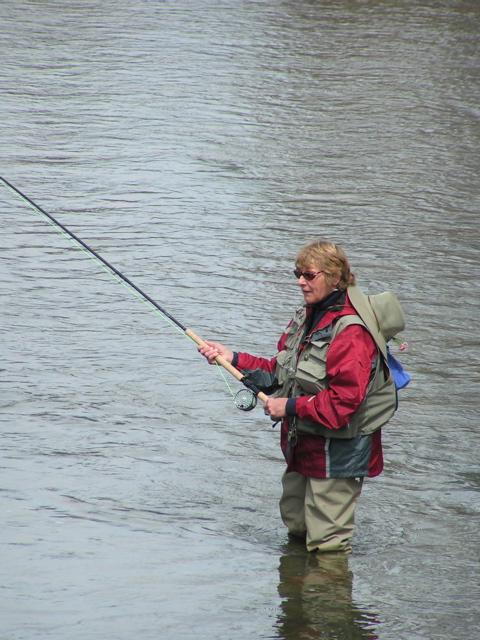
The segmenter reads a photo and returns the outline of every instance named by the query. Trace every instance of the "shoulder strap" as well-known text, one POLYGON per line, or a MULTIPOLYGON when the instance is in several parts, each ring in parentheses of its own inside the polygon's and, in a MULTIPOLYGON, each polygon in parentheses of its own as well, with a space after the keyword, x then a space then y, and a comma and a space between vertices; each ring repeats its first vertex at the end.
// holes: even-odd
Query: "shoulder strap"
POLYGON ((332 332, 331 337, 332 340, 344 329, 348 326, 353 325, 359 325, 363 326, 368 329, 365 324, 359 316, 353 315, 346 315, 342 316, 334 323, 332 332))

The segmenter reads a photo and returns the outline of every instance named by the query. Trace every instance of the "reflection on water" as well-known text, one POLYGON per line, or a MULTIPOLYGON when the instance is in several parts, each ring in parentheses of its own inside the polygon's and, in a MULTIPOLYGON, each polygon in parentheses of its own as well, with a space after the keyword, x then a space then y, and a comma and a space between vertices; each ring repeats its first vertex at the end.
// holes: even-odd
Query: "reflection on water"
POLYGON ((314 638, 320 640, 378 640, 376 630, 379 620, 376 613, 359 608, 352 600, 352 590, 353 574, 349 567, 349 557, 344 554, 308 554, 299 543, 291 542, 284 549, 280 558, 278 591, 282 599, 281 608, 277 626, 280 638, 284 640, 310 640, 314 638))

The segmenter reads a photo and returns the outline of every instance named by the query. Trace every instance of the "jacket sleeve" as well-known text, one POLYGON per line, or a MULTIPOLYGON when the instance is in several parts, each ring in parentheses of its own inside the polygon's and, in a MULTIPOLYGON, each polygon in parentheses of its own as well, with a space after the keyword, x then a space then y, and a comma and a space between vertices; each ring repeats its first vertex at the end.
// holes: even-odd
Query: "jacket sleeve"
POLYGON ((274 357, 270 359, 256 356, 242 352, 237 352, 234 366, 243 371, 252 371, 258 369, 271 373, 275 372, 276 364, 276 358, 274 357))
POLYGON ((373 364, 377 354, 377 348, 373 339, 367 330, 360 325, 349 325, 333 340, 327 353, 326 369, 328 384, 327 388, 312 396, 304 396, 296 397, 294 406, 289 409, 303 419, 319 423, 332 430, 336 430, 346 426, 365 398, 373 364))
MULTIPOLYGON (((270 373, 274 373, 276 368, 276 357, 270 358, 259 357, 243 352, 235 352, 233 365, 243 371, 259 369, 270 373)), ((278 352, 284 349, 287 336, 287 330, 291 323, 287 327, 287 328, 278 341, 277 346, 277 352, 278 352)))

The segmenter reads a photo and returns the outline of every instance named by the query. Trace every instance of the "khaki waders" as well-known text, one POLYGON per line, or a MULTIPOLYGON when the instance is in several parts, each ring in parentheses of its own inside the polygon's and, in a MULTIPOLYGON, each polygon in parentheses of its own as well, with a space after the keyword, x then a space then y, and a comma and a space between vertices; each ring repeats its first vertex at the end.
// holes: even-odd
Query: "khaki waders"
POLYGON ((280 502, 280 510, 282 519, 291 535, 302 537, 306 537, 306 546, 308 551, 328 552, 337 551, 351 552, 351 540, 354 530, 354 516, 356 503, 361 491, 363 483, 363 478, 350 478, 320 479, 308 478, 296 472, 284 473, 282 478, 283 492, 280 502))

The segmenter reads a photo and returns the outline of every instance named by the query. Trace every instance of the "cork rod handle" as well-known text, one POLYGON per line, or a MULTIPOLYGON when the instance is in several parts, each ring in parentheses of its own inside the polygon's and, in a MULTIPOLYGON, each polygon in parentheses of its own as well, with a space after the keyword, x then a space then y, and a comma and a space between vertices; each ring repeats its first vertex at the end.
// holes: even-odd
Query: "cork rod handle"
MULTIPOLYGON (((218 355, 215 359, 216 362, 226 370, 234 377, 240 382, 244 376, 244 374, 236 368, 222 356, 218 355)), ((187 328, 184 333, 193 340, 197 345, 201 347, 206 346, 206 342, 196 334, 191 329, 187 328)), ((259 392, 258 397, 262 402, 266 402, 268 396, 263 392, 259 392)))

